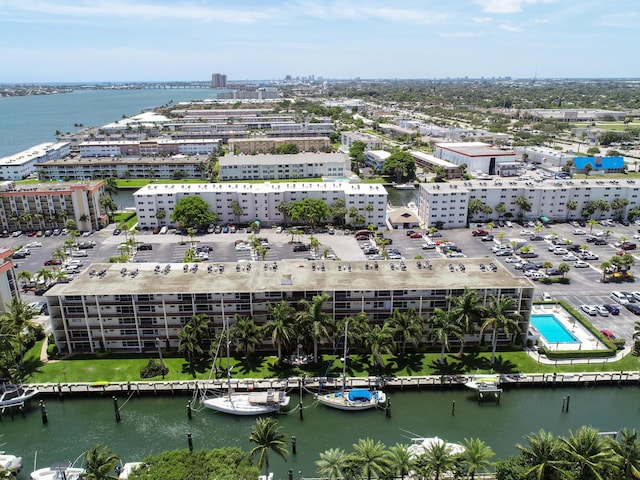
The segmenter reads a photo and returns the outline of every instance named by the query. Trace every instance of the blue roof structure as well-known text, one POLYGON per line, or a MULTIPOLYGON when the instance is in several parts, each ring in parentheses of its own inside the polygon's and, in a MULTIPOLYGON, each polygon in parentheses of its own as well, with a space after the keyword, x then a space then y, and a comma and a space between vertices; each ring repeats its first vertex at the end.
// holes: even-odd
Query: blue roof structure
POLYGON ((590 162, 594 170, 621 170, 624 164, 624 160, 622 156, 608 157, 585 157, 579 156, 573 158, 573 162, 576 169, 583 170, 585 165, 590 162))

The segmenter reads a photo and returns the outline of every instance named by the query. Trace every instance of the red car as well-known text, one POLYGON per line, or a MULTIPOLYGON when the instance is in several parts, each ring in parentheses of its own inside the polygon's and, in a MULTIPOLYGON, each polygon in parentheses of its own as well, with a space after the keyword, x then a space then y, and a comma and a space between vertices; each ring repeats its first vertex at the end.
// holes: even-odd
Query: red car
POLYGON ((422 234, 418 232, 414 232, 409 235, 409 237, 413 239, 418 238, 422 238, 422 234))
POLYGON ((31 237, 35 236, 37 232, 35 231, 28 231, 26 235, 27 237, 31 237))
POLYGON ((489 235, 489 232, 485 230, 481 229, 477 229, 477 230, 472 231, 472 236, 484 236, 489 235))
POLYGON ((605 336, 608 340, 612 340, 616 338, 614 334, 610 331, 608 330, 600 330, 600 333, 605 336))
POLYGON ((46 266, 61 265, 62 263, 63 262, 59 259, 49 259, 44 262, 45 267, 46 266))

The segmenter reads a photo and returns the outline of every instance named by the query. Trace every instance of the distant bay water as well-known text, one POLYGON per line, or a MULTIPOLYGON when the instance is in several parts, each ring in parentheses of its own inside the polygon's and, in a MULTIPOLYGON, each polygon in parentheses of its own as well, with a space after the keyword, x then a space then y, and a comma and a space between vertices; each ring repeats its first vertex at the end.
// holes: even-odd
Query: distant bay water
POLYGON ((77 131, 75 124, 81 124, 85 127, 97 127, 121 119, 123 115, 130 116, 140 113, 144 110, 165 105, 170 102, 177 103, 192 100, 216 99, 216 90, 189 88, 187 89, 147 89, 125 90, 75 90, 69 93, 15 97, 0 97, 0 158, 17 153, 40 143, 55 141, 55 130, 65 133, 77 131))

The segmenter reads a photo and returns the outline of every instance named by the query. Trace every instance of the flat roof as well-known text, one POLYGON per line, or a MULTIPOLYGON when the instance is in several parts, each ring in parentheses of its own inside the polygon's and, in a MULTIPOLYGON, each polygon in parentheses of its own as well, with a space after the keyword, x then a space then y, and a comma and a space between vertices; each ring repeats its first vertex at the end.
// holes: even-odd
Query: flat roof
POLYGON ((38 165, 42 167, 51 166, 102 166, 124 164, 156 165, 171 164, 192 165, 208 159, 208 155, 177 155, 169 157, 156 156, 152 157, 138 156, 112 157, 102 156, 104 157, 94 157, 90 156, 73 158, 69 157, 56 160, 51 160, 38 165))
POLYGON ((248 164, 267 165, 295 164, 314 163, 330 163, 339 162, 344 163, 348 158, 347 154, 339 153, 325 153, 320 152, 316 153, 280 154, 234 155, 225 155, 218 158, 220 167, 231 167, 235 165, 244 165, 248 164))
POLYGON ((514 156, 515 152, 512 150, 502 150, 482 142, 457 142, 455 143, 439 143, 435 144, 437 147, 471 157, 482 156, 514 156))
POLYGON ((20 184, 15 184, 15 187, 9 190, 0 191, 0 196, 24 194, 27 193, 45 193, 54 192, 57 194, 64 192, 70 192, 74 190, 91 190, 103 184, 104 182, 100 180, 96 181, 63 182, 24 183, 20 184))
POLYGON ((455 168, 459 170, 460 166, 445 160, 441 159, 429 154, 422 152, 413 150, 409 152, 414 158, 434 165, 438 165, 447 168, 455 168))
POLYGON ((343 191, 348 194, 373 194, 388 195, 386 190, 382 184, 364 184, 334 181, 328 182, 285 182, 274 183, 270 182, 254 183, 214 183, 192 184, 149 184, 134 192, 134 196, 164 194, 189 194, 215 192, 237 192, 242 191, 265 194, 278 192, 293 191, 307 192, 314 191, 343 191))
POLYGON ((453 259, 431 259, 432 270, 425 267, 427 261, 421 261, 422 268, 417 268, 417 260, 405 260, 406 270, 400 270, 400 261, 389 260, 369 261, 329 261, 287 260, 275 262, 258 262, 179 264, 132 263, 124 264, 99 263, 91 265, 82 271, 77 278, 68 283, 55 285, 46 293, 46 297, 72 295, 97 295, 200 293, 219 292, 223 293, 285 291, 345 291, 372 290, 414 290, 439 289, 534 288, 532 282, 524 276, 515 276, 506 268, 493 258, 459 258, 453 259), (480 264, 488 265, 492 260, 498 271, 481 270, 480 264), (121 274, 123 267, 129 272, 137 268, 137 275, 121 274), (89 273, 105 270, 105 275, 100 277, 89 273), (171 268, 165 275, 162 271, 168 264, 171 268), (153 272, 157 264, 161 268, 159 273, 153 272), (225 267, 220 274, 219 266, 225 267), (324 262, 325 272, 320 268, 324 262), (210 264, 213 271, 207 272, 210 264), (197 271, 191 268, 197 265, 197 271), (373 277, 376 282, 369 282, 373 277), (377 262, 378 269, 373 268, 377 262))

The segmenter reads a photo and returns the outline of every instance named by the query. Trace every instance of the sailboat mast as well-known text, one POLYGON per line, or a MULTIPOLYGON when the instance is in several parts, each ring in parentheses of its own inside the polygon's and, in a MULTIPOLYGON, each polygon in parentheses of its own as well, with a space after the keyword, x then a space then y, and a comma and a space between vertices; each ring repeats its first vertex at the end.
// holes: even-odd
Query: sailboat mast
POLYGON ((227 372, 228 390, 228 394, 231 395, 231 380, 230 367, 231 369, 230 362, 230 348, 229 327, 228 320, 225 314, 224 309, 224 298, 221 301, 221 306, 223 321, 223 334, 225 338, 226 345, 227 363, 227 372))
POLYGON ((344 344, 343 365, 343 371, 342 380, 343 380, 342 390, 343 394, 346 388, 346 373, 347 353, 347 349, 348 321, 346 321, 345 324, 344 344))

